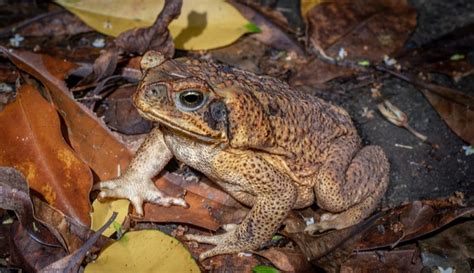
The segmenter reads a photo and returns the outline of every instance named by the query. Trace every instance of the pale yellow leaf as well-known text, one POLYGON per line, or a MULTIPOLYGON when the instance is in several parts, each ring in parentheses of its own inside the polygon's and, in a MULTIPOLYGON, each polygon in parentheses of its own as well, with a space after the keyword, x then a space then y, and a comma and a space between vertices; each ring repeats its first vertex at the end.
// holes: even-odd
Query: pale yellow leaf
POLYGON ((199 268, 185 247, 176 239, 156 230, 144 230, 126 233, 119 241, 114 243, 101 252, 97 260, 87 265, 84 273, 124 272, 143 273, 170 272, 200 272, 199 268))
POLYGON ((324 2, 330 2, 330 0, 301 0, 300 3, 301 15, 304 17, 306 17, 306 13, 314 7, 324 2))
MULTIPOLYGON (((128 199, 121 199, 101 202, 96 199, 92 204, 93 210, 91 217, 91 229, 95 231, 99 230, 110 218, 113 212, 117 212, 118 214, 115 222, 122 224, 125 218, 128 214, 129 207, 130 203, 128 199)), ((116 230, 114 226, 115 225, 111 225, 104 231, 103 235, 108 237, 113 234, 116 230)))
MULTIPOLYGON (((249 22, 231 5, 223 0, 183 0, 183 5, 181 13, 178 19, 171 22, 169 27, 171 34, 174 38, 176 48, 188 50, 202 50, 225 46, 235 41, 242 35, 251 31, 248 27, 249 22)), ((146 27, 152 25, 157 15, 161 10, 164 4, 164 0, 55 0, 60 4, 83 20, 88 25, 98 31, 108 35, 117 36, 122 32, 137 27, 146 27)))

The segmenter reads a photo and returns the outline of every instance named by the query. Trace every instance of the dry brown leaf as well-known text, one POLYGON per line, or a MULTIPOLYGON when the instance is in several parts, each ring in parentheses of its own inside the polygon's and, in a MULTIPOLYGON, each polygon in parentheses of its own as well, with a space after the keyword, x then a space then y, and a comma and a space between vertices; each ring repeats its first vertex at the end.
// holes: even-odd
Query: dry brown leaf
POLYGON ((50 204, 72 217, 77 219, 86 226, 90 224, 90 211, 89 194, 92 184, 92 175, 87 165, 78 158, 62 137, 59 118, 53 106, 45 100, 32 85, 23 85, 17 92, 16 101, 6 106, 0 114, 0 122, 3 127, 3 131, 0 135, 0 165, 15 167, 23 173, 27 179, 30 188, 42 195, 50 204))
POLYGON ((456 134, 464 140, 474 146, 474 105, 472 102, 474 101, 474 97, 471 96, 471 100, 453 100, 441 95, 427 90, 421 89, 422 92, 447 124, 456 134))
POLYGON ((382 61, 385 55, 390 55, 400 50, 416 25, 416 10, 408 5, 406 0, 399 1, 385 0, 359 0, 353 1, 335 0, 320 3, 312 8, 306 15, 308 26, 308 38, 312 46, 325 61, 314 59, 302 65, 300 70, 290 80, 293 85, 320 85, 337 77, 349 77, 356 73, 360 62, 369 63, 376 63, 382 61), (335 61, 346 61, 348 65, 334 65, 335 61))
POLYGON ((383 251, 376 251, 356 253, 346 262, 342 266, 340 271, 341 273, 364 272, 393 272, 416 273, 422 272, 423 264, 421 260, 417 249, 403 249, 405 250, 383 251))
POLYGON ((74 100, 64 81, 67 76, 77 65, 69 62, 56 59, 47 55, 37 54, 25 51, 13 50, 9 50, 3 47, 3 52, 7 54, 12 62, 19 68, 32 75, 42 82, 50 92, 52 101, 66 123, 68 131, 68 137, 73 148, 78 154, 92 169, 99 178, 103 180, 113 178, 117 176, 117 171, 119 167, 124 170, 132 156, 132 152, 128 150, 92 112, 83 105, 74 100))
POLYGON ((358 61, 363 60, 367 60, 371 62, 377 62, 383 60, 383 55, 389 55, 402 47, 416 25, 416 10, 407 4, 406 0, 401 1, 383 0, 358 0, 354 1, 337 0, 330 2, 325 2, 318 5, 308 12, 307 16, 309 23, 309 37, 311 41, 315 46, 324 50, 327 55, 335 59, 342 47, 347 53, 347 59, 358 61))

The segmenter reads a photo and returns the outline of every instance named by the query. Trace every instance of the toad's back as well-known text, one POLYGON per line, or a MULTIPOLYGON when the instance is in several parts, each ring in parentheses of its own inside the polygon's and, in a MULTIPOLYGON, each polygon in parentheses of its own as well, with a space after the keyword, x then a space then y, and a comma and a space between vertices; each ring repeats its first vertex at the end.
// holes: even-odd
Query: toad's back
POLYGON ((303 93, 293 89, 287 84, 268 76, 260 76, 227 66, 187 59, 182 63, 183 69, 209 83, 214 89, 233 93, 232 102, 228 105, 231 142, 233 147, 261 150, 269 152, 274 155, 281 155, 292 174, 303 184, 314 184, 319 167, 325 160, 325 152, 334 140, 342 136, 352 136, 357 143, 358 136, 349 116, 346 111, 323 100, 303 93))

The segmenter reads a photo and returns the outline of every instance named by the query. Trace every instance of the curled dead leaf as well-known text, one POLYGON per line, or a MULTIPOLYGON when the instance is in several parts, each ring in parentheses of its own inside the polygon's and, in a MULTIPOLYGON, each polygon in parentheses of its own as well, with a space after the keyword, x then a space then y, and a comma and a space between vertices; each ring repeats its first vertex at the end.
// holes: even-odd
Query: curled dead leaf
POLYGON ((421 140, 426 142, 427 138, 427 137, 418 132, 411 127, 408 123, 408 116, 402 111, 397 107, 387 100, 384 100, 383 103, 378 104, 377 106, 381 114, 389 121, 393 124, 399 127, 402 127, 406 129, 411 133, 421 140))

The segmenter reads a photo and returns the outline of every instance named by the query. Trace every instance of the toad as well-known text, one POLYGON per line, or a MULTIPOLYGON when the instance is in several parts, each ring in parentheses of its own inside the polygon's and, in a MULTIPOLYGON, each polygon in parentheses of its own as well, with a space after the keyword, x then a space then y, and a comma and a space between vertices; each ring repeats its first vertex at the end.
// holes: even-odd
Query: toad
POLYGON ((144 74, 133 97, 133 103, 143 117, 158 123, 138 150, 125 173, 121 177, 100 183, 100 197, 128 198, 140 215, 144 201, 166 206, 174 205, 187 206, 184 199, 167 196, 155 187, 151 179, 162 170, 173 157, 204 174, 237 200, 252 209, 239 225, 222 234, 211 236, 187 234, 185 239, 216 245, 212 249, 200 254, 200 260, 217 255, 258 249, 264 243, 269 240, 278 229, 290 210, 309 206, 314 202, 329 213, 324 214, 319 222, 309 226, 307 230, 321 232, 332 229, 341 229, 357 224, 372 213, 387 189, 389 168, 388 160, 380 146, 361 146, 361 141, 348 113, 343 109, 313 96, 295 90, 285 83, 269 76, 260 76, 231 67, 195 59, 165 59, 159 52, 149 51, 142 57, 141 66, 144 74))

